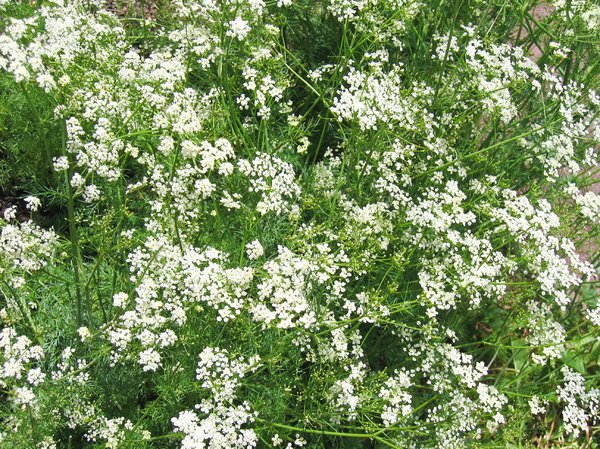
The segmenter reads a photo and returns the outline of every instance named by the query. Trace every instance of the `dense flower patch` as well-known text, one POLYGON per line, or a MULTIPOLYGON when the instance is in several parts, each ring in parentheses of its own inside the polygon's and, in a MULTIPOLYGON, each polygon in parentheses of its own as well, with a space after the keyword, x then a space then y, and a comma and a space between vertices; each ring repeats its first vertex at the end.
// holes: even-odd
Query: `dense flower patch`
POLYGON ((319 448, 599 447, 600 426, 600 313, 598 271, 600 102, 599 85, 600 8, 594 1, 294 0, 20 1, 0 0, 0 146, 4 154, 0 172, 2 195, 11 196, 0 217, 0 448, 182 448, 186 449, 319 448))

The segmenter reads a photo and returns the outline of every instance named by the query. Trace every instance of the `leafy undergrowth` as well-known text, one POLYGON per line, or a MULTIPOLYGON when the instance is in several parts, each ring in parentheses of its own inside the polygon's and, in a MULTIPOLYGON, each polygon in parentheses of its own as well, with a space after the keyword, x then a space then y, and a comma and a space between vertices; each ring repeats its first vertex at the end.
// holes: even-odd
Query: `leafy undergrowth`
POLYGON ((185 449, 322 448, 598 447, 600 432, 600 309, 597 278, 600 205, 598 190, 600 7, 590 0, 557 1, 334 0, 0 1, 0 293, 0 448, 181 448, 185 449))

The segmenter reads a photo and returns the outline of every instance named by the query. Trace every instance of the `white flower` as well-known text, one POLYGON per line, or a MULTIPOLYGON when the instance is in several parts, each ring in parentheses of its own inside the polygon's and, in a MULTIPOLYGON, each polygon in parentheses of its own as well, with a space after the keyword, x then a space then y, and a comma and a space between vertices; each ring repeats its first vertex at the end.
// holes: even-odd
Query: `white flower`
POLYGON ((242 93, 236 100, 236 101, 240 107, 240 108, 245 110, 248 109, 250 100, 246 95, 242 93))
POLYGON ((35 395, 31 389, 27 387, 19 387, 15 389, 15 396, 14 401, 16 405, 20 405, 22 409, 36 405, 36 399, 35 395))
POLYGON ((33 196, 29 196, 24 199, 24 200, 28 209, 33 212, 37 211, 41 206, 41 202, 39 198, 33 196))
POLYGON ((57 449, 57 447, 56 443, 53 439, 52 437, 44 437, 44 439, 40 442, 36 448, 37 449, 57 449))
POLYGON ((241 41, 248 35, 251 29, 247 21, 239 17, 236 18, 236 19, 227 23, 228 30, 225 35, 236 38, 241 41))
POLYGON ((16 206, 11 206, 7 208, 6 209, 3 214, 4 219, 8 222, 9 222, 15 218, 16 217, 16 213, 17 211, 16 206))
POLYGON ((598 306, 594 309, 589 309, 586 311, 586 315, 589 320, 596 326, 600 327, 600 304, 598 304, 598 306))
POLYGON ((166 155, 170 154, 173 150, 175 146, 175 144, 174 139, 170 136, 163 136, 160 138, 160 142, 158 148, 158 149, 162 154, 166 155))
MULTIPOLYGON (((5 267, 10 267, 10 270, 25 270, 30 272, 38 270, 47 265, 47 261, 54 255, 55 246, 57 242, 57 235, 51 230, 44 230, 31 222, 31 220, 23 223, 9 224, 0 229, 0 259, 5 267)), ((12 220, 16 213, 15 207, 9 207, 4 214, 4 218, 8 221, 12 220)), ((5 271, 0 273, 6 279, 10 279, 9 274, 5 271)))
POLYGON ((292 165, 276 157, 263 153, 258 153, 254 160, 250 161, 249 160, 241 159, 238 164, 239 170, 250 179, 250 192, 261 192, 261 200, 256 204, 256 209, 262 216, 272 211, 279 215, 291 209, 289 200, 294 198, 300 195, 301 191, 299 186, 296 182, 294 169, 292 165))
POLYGON ((254 260, 255 260, 261 257, 264 253, 264 249, 261 244, 258 240, 254 240, 246 245, 246 252, 248 256, 249 259, 254 260))
POLYGON ((306 154, 308 149, 310 145, 310 142, 308 138, 309 137, 303 136, 300 140, 298 145, 296 149, 299 154, 306 154))
POLYGON ((220 200, 220 202, 225 208, 230 209, 238 209, 241 207, 241 203, 237 200, 241 199, 241 195, 234 193, 233 195, 228 192, 224 192, 222 197, 220 200))
POLYGON ((591 220, 596 222, 600 220, 600 195, 593 192, 586 192, 585 194, 576 196, 575 200, 577 204, 581 209, 582 215, 591 220))
POLYGON ((412 397, 407 390, 412 384, 409 374, 405 371, 400 371, 396 370, 393 376, 387 380, 380 390, 379 395, 385 402, 384 408, 381 417, 385 426, 388 427, 398 422, 401 417, 408 416, 412 411, 411 401, 412 397))
POLYGON ((546 406, 548 405, 548 401, 546 400, 542 400, 536 395, 535 395, 531 397, 531 398, 528 402, 531 409, 531 413, 534 415, 540 415, 546 413, 546 406))
POLYGON ((181 444, 181 449, 200 449, 204 448, 219 449, 250 449, 256 447, 258 437, 254 430, 243 428, 247 423, 251 423, 255 418, 246 403, 236 406, 214 405, 206 402, 197 406, 208 415, 201 420, 193 411, 184 411, 172 420, 176 432, 181 432, 185 434, 181 444))
POLYGON ((557 388, 557 394, 560 401, 564 404, 562 413, 565 424, 565 430, 575 438, 579 436, 582 431, 587 432, 591 424, 597 423, 600 415, 600 390, 596 388, 586 389, 585 385, 585 381, 582 375, 575 372, 566 366, 563 366, 561 370, 564 377, 564 383, 557 388))
POLYGON ((67 170, 69 167, 69 162, 67 157, 65 156, 59 156, 61 157, 57 157, 53 158, 53 164, 54 170, 58 172, 61 171, 67 170))
POLYGON ((83 326, 78 329, 78 333, 82 342, 84 342, 88 339, 90 338, 91 334, 88 328, 84 326, 83 326))
POLYGON ((113 303, 114 307, 117 307, 122 308, 126 305, 128 298, 128 294, 123 292, 118 292, 120 293, 116 293, 113 297, 113 303))
POLYGON ((283 441, 279 435, 280 434, 275 434, 272 438, 272 445, 275 447, 279 446, 283 441))
POLYGON ((85 179, 78 172, 74 172, 72 176, 70 183, 73 188, 78 188, 82 186, 85 182, 85 179))
POLYGON ((202 382, 202 386, 210 390, 215 402, 219 403, 230 402, 235 399, 235 392, 246 372, 257 370, 259 357, 255 356, 245 361, 241 357, 237 359, 230 358, 227 351, 219 348, 206 347, 199 356, 199 361, 196 373, 196 378, 202 382))
POLYGON ((161 358, 159 353, 151 348, 144 351, 139 354, 139 362, 142 366, 144 371, 156 371, 161 365, 161 358))
POLYGON ((298 434, 295 435, 296 438, 294 442, 295 445, 299 447, 301 447, 307 444, 307 441, 298 434))
POLYGON ((553 319, 550 308, 547 304, 531 302, 528 304, 529 330, 527 340, 531 345, 540 347, 532 355, 533 362, 543 365, 549 360, 556 359, 560 357, 564 348, 563 344, 565 340, 565 331, 562 325, 553 319))
POLYGON ((45 380, 46 374, 42 372, 40 368, 33 368, 31 369, 30 369, 27 375, 27 380, 32 386, 36 386, 40 384, 45 380))
POLYGON ((92 185, 87 185, 84 190, 83 195, 84 201, 88 202, 89 203, 97 201, 101 198, 101 192, 96 185, 90 184, 92 185))

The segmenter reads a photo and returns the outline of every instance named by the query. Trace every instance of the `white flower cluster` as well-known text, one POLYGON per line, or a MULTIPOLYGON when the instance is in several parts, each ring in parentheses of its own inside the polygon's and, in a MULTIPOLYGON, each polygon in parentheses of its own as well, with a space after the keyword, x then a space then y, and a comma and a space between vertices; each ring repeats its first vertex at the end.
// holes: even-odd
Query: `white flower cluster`
POLYGON ((506 286, 499 281, 506 273, 511 271, 512 265, 500 252, 494 251, 490 242, 485 239, 479 239, 467 232, 462 235, 455 231, 448 231, 448 241, 453 245, 449 248, 445 248, 446 256, 442 258, 438 255, 425 262, 423 267, 419 272, 419 282, 423 290, 422 301, 428 306, 427 315, 431 317, 436 317, 439 311, 452 309, 464 300, 473 308, 478 307, 484 299, 495 300, 501 299, 506 291, 506 286))
MULTIPOLYGON (((181 152, 183 157, 190 159, 196 159, 201 167, 201 173, 207 173, 222 166, 224 162, 234 157, 234 152, 231 144, 227 139, 221 138, 215 141, 214 145, 206 141, 202 142, 198 145, 188 140, 184 140, 181 145, 181 152)), ((227 164, 226 168, 221 168, 220 172, 231 172, 234 168, 227 164)))
POLYGON ((539 148, 535 153, 536 158, 543 164, 546 177, 550 181, 556 181, 561 174, 569 173, 576 174, 585 169, 597 166, 597 150, 592 146, 582 150, 577 143, 591 139, 596 142, 600 140, 600 119, 597 112, 600 108, 600 98, 595 91, 574 81, 566 82, 561 78, 547 71, 543 76, 543 82, 549 86, 545 94, 549 101, 556 101, 560 106, 559 123, 550 130, 545 130, 532 138, 525 140, 525 147, 539 148))
POLYGON ((3 390, 10 389, 13 396, 13 403, 22 409, 29 408, 35 409, 37 405, 37 398, 33 389, 45 381, 46 375, 36 364, 40 363, 44 356, 43 349, 37 345, 33 345, 31 340, 25 336, 19 336, 14 328, 4 327, 0 333, 0 386, 3 390))
MULTIPOLYGON (((206 27, 206 23, 197 22, 193 21, 181 23, 181 27, 169 31, 168 38, 174 45, 178 53, 188 55, 189 58, 198 58, 197 61, 201 68, 206 69, 215 61, 218 56, 222 54, 222 49, 219 47, 220 39, 219 35, 212 33, 206 27)), ((193 17, 187 17, 188 20, 193 17)))
MULTIPOLYGON (((90 381, 90 374, 88 370, 88 363, 85 359, 74 357, 75 351, 72 347, 68 346, 63 349, 60 355, 60 360, 49 374, 50 379, 55 382, 59 381, 63 381, 70 387, 84 386, 90 381)), ((72 428, 76 427, 75 423, 72 428)))
POLYGON ((47 230, 43 229, 31 221, 20 223, 5 223, 0 230, 0 276, 14 288, 22 286, 24 282, 23 274, 37 271, 45 267, 55 253, 58 237, 53 230, 47 230))
POLYGON ((597 422, 600 418, 600 390, 596 388, 586 389, 584 379, 582 375, 563 365, 562 372, 564 379, 563 384, 557 388, 557 394, 560 400, 564 404, 562 414, 566 431, 575 437, 579 436, 581 432, 587 432, 590 426, 597 422))
POLYGON ((113 124, 105 117, 99 117, 95 124, 92 139, 84 142, 84 133, 80 123, 75 117, 70 117, 67 121, 67 147, 70 152, 75 154, 78 166, 85 167, 102 178, 112 181, 116 181, 120 177, 119 160, 119 155, 126 145, 121 140, 117 138, 112 129, 113 124))
POLYGON ((516 192, 505 190, 504 207, 498 207, 490 210, 490 215, 503 224, 517 242, 522 243, 522 251, 527 260, 527 268, 539 283, 543 294, 551 298, 559 307, 564 308, 570 301, 569 290, 582 282, 582 277, 594 277, 595 269, 587 262, 583 261, 576 251, 573 243, 565 238, 561 238, 551 235, 551 231, 561 225, 558 216, 552 211, 549 203, 544 200, 540 200, 536 209, 525 196, 517 196, 516 192))
POLYGON ((367 6, 370 0, 335 0, 330 2, 329 8, 333 15, 337 17, 341 21, 345 19, 351 19, 355 18, 360 11, 367 6))
POLYGON ((423 199, 408 208, 406 212, 406 218, 417 226, 430 228, 439 233, 446 232, 453 226, 467 225, 474 224, 476 217, 472 211, 465 211, 463 205, 467 197, 465 193, 461 191, 456 181, 448 181, 443 188, 438 190, 433 188, 428 189, 423 199))
POLYGON ((531 398, 528 402, 529 405, 531 410, 532 415, 541 415, 545 413, 546 413, 547 409, 548 401, 546 400, 542 400, 539 396, 535 395, 531 397, 531 398))
MULTIPOLYGON (((139 422, 135 425, 129 420, 123 417, 108 417, 82 389, 77 389, 70 385, 63 385, 63 393, 70 398, 70 402, 59 410, 63 420, 62 425, 66 425, 70 429, 79 429, 83 431, 83 437, 87 442, 111 449, 122 448, 128 436, 138 440, 150 438, 150 433, 139 422)), ((88 386, 89 379, 81 384, 88 386)), ((69 373, 62 380, 68 380, 69 373)), ((60 413, 57 408, 53 413, 60 413)))
POLYGON ((341 22, 347 21, 352 22, 357 29, 370 35, 372 40, 384 44, 391 44, 401 48, 403 44, 401 39, 406 29, 406 23, 415 16, 421 10, 423 5, 418 1, 414 0, 331 0, 327 5, 329 12, 341 22))
MULTIPOLYGON (((483 432, 476 417, 493 413, 505 403, 506 399, 503 395, 499 395, 494 387, 487 387, 490 389, 484 391, 482 397, 487 403, 474 400, 461 392, 454 393, 450 401, 440 406, 433 407, 429 414, 428 421, 436 426, 436 447, 442 449, 451 449, 464 446, 464 435, 471 434, 473 439, 480 439, 483 432)), ((505 424, 506 420, 502 413, 496 412, 487 422, 487 430, 491 433, 495 432, 500 425, 505 424)))
MULTIPOLYGON (((57 116, 64 117, 67 123, 67 149, 72 157, 61 156, 55 159, 55 170, 65 170, 69 168, 69 160, 83 172, 73 174, 72 184, 78 194, 83 193, 85 202, 93 202, 100 198, 100 186, 84 186, 85 182, 96 176, 110 182, 120 179, 125 160, 131 157, 147 163, 147 152, 141 152, 132 136, 159 134, 175 143, 171 135, 180 138, 181 143, 188 141, 189 133, 198 133, 209 114, 210 105, 215 92, 202 93, 194 89, 185 87, 187 72, 185 53, 163 49, 144 55, 138 50, 127 48, 119 39, 122 29, 115 25, 107 33, 110 38, 98 45, 105 57, 91 60, 85 74, 70 70, 67 65, 61 69, 70 72, 73 79, 64 83, 72 83, 75 89, 70 96, 69 103, 56 109, 57 116)), ((88 16, 80 2, 70 2, 70 6, 50 7, 58 15, 75 10, 80 17, 88 16)), ((95 48, 84 53, 98 55, 95 48)), ((108 16, 98 15, 99 20, 106 21, 108 16)), ((85 45, 96 45, 90 35, 91 42, 85 45)))
POLYGON ((429 355, 424 362, 424 370, 429 374, 434 390, 444 391, 452 387, 450 381, 446 376, 447 371, 452 372, 462 384, 469 388, 476 388, 479 382, 487 373, 487 369, 484 363, 480 361, 474 364, 472 356, 461 351, 449 344, 439 344, 435 346, 435 351, 429 355), (438 372, 431 370, 432 363, 441 363, 443 369, 438 372))
POLYGON ((59 0, 51 5, 43 5, 30 17, 13 22, 0 36, 0 68, 13 74, 17 82, 34 79, 46 92, 56 88, 60 77, 75 61, 79 55, 94 53, 97 60, 106 62, 112 56, 108 46, 95 46, 96 42, 111 40, 116 43, 123 37, 122 29, 115 25, 116 21, 109 15, 101 12, 95 15, 88 15, 81 6, 83 2, 79 0, 66 2, 59 0), (47 60, 57 62, 57 73, 53 73, 53 65, 47 64, 47 60), (35 32, 43 22, 43 32, 35 32))
POLYGON ((132 273, 132 281, 137 284, 133 303, 128 305, 125 294, 116 295, 114 305, 124 309, 117 322, 107 331, 107 337, 115 347, 113 355, 116 360, 123 356, 123 351, 135 340, 139 341, 140 349, 138 360, 144 370, 155 371, 161 366, 160 352, 174 344, 178 338, 174 330, 186 322, 188 312, 203 303, 217 310, 217 320, 227 321, 238 315, 247 303, 247 292, 253 280, 252 268, 224 268, 223 263, 227 260, 224 254, 211 248, 201 251, 189 246, 183 250, 163 236, 149 238, 143 247, 130 254, 129 261, 132 273))
POLYGON ((200 355, 196 376, 198 380, 202 382, 202 387, 210 391, 211 397, 195 407, 207 416, 201 420, 194 411, 184 411, 172 420, 175 430, 185 434, 182 443, 182 449, 248 449, 256 446, 258 438, 254 430, 242 427, 254 421, 255 414, 250 409, 246 402, 240 405, 232 405, 235 398, 235 390, 239 388, 241 380, 246 373, 254 371, 258 368, 259 356, 253 356, 247 362, 242 358, 230 359, 227 350, 209 347, 204 349, 200 355))
POLYGON ((362 130, 376 130, 382 124, 389 127, 400 126, 408 131, 414 131, 417 127, 417 120, 421 113, 421 106, 415 102, 415 98, 427 97, 427 88, 416 86, 409 92, 404 86, 402 78, 402 70, 399 66, 387 73, 376 73, 368 74, 351 67, 344 79, 346 86, 342 88, 334 99, 331 111, 337 116, 339 121, 357 121, 362 130))
POLYGON ((33 212, 36 212, 41 206, 41 200, 37 197, 33 196, 29 196, 23 199, 26 204, 27 209, 33 212))
POLYGON ((69 161, 67 157, 65 156, 61 156, 59 157, 54 157, 53 160, 53 166, 54 170, 58 172, 67 170, 69 167, 69 161))
POLYGON ((396 370, 393 375, 385 382, 379 393, 379 397, 383 399, 385 403, 381 418, 385 426, 388 427, 397 423, 404 417, 408 416, 412 411, 411 401, 412 397, 408 390, 412 385, 410 373, 405 370, 396 370))
POLYGON ((486 415, 486 426, 489 432, 493 432, 507 421, 501 411, 508 401, 507 397, 494 387, 481 382, 487 371, 484 362, 479 362, 473 365, 473 357, 460 351, 448 344, 436 344, 435 352, 427 353, 422 368, 423 373, 429 377, 428 382, 432 384, 434 391, 451 392, 451 399, 431 408, 428 414, 428 421, 432 423, 451 422, 450 426, 441 427, 437 438, 440 448, 452 448, 461 443, 463 434, 474 432, 476 436, 481 435, 480 418, 486 415), (456 378, 457 383, 452 382, 450 374, 456 378))
MULTIPOLYGON (((264 264, 263 268, 268 275, 257 285, 257 295, 259 302, 251 305, 251 312, 256 320, 267 324, 275 323, 277 327, 285 329, 297 327, 312 328, 317 322, 316 312, 312 307, 309 299, 311 290, 311 282, 319 282, 318 274, 319 266, 308 260, 297 256, 288 249, 280 246, 277 258, 269 261, 264 264)), ((329 276, 321 276, 321 282, 325 281, 329 276)))
POLYGON ((152 53, 146 57, 141 56, 137 51, 131 50, 123 55, 123 60, 119 68, 119 74, 120 80, 138 86, 151 102, 161 101, 160 93, 167 94, 181 87, 186 77, 186 72, 185 63, 182 59, 183 55, 179 54, 173 54, 167 50, 163 52, 159 51, 152 53))
POLYGON ((332 417, 332 421, 339 423, 342 415, 347 420, 355 420, 357 416, 357 410, 365 399, 364 394, 361 394, 360 390, 367 375, 367 368, 366 363, 359 361, 349 364, 348 368, 349 374, 346 378, 338 380, 334 383, 330 390, 330 402, 332 408, 338 415, 332 417))
POLYGON ((360 207, 352 202, 348 201, 343 204, 345 218, 347 219, 347 227, 346 232, 349 238, 353 238, 363 242, 370 238, 377 242, 378 246, 385 251, 389 244, 389 239, 388 235, 392 232, 392 223, 393 215, 389 210, 387 204, 381 202, 370 204, 360 207))
MULTIPOLYGON (((388 199, 388 203, 392 206, 393 210, 397 211, 411 202, 411 200, 405 189, 411 185, 412 181, 410 172, 413 166, 413 160, 416 149, 414 145, 406 144, 395 138, 390 149, 373 155, 375 169, 377 174, 374 187, 381 195, 388 199)), ((434 147, 438 147, 437 143, 434 147)))
POLYGON ((269 71, 265 74, 265 70, 262 66, 268 64, 277 67, 282 61, 282 57, 273 49, 267 47, 259 50, 251 60, 247 62, 242 72, 245 81, 244 86, 248 92, 251 98, 243 94, 236 100, 242 109, 248 109, 251 100, 255 107, 258 108, 257 116, 264 120, 269 120, 272 114, 274 105, 281 102, 287 85, 287 80, 274 71, 269 71))
MULTIPOLYGON (((227 191, 221 191, 218 183, 233 174, 235 168, 231 161, 234 157, 233 147, 227 139, 219 138, 212 144, 206 140, 199 143, 186 139, 181 142, 180 149, 181 155, 186 161, 173 171, 166 165, 150 157, 145 157, 144 161, 151 174, 150 179, 146 179, 141 183, 154 192, 155 198, 150 202, 155 215, 152 220, 153 224, 148 224, 148 229, 156 225, 157 229, 161 229, 159 222, 172 223, 174 234, 179 234, 179 238, 187 241, 187 236, 196 226, 204 211, 200 204, 205 201, 210 202, 220 195, 222 204, 226 199, 233 199, 227 191)), ((159 150, 167 156, 177 148, 173 138, 165 136, 160 140, 159 150)))
POLYGON ((293 204, 290 203, 300 194, 300 189, 296 181, 294 170, 291 165, 274 156, 259 152, 253 161, 242 159, 238 163, 240 172, 249 177, 250 183, 249 192, 256 192, 261 194, 261 198, 256 206, 256 210, 262 215, 273 212, 279 215, 293 211, 293 204))
POLYGON ((563 0, 554 0, 550 3, 556 8, 558 13, 566 20, 573 20, 573 16, 581 19, 587 29, 591 32, 596 32, 600 31, 600 7, 594 0, 575 0, 571 1, 563 0))
POLYGON ((521 47, 506 44, 494 45, 485 45, 482 39, 470 36, 466 49, 467 61, 468 66, 475 76, 474 83, 483 97, 481 104, 486 111, 492 114, 498 112, 505 123, 509 123, 517 114, 517 108, 511 94, 510 87, 519 83, 528 82, 532 76, 540 73, 539 67, 526 56, 521 47))
POLYGON ((125 432, 132 430, 134 426, 132 422, 122 417, 109 419, 104 417, 98 417, 91 425, 89 430, 86 432, 85 437, 89 442, 93 442, 104 441, 105 447, 108 449, 118 449, 125 438, 125 432))
POLYGON ((198 365, 196 372, 196 378, 202 382, 202 387, 210 391, 213 399, 216 403, 228 403, 233 401, 235 397, 235 391, 239 386, 241 380, 246 373, 254 371, 258 368, 260 359, 257 355, 246 361, 241 357, 233 360, 225 349, 207 347, 200 353, 198 365))
POLYGON ((543 365, 549 360, 556 359, 560 357, 563 350, 566 336, 563 326, 558 322, 553 319, 550 306, 546 304, 531 302, 528 306, 529 331, 527 337, 527 342, 533 346, 537 347, 532 355, 533 362, 543 365))
POLYGON ((181 449, 250 449, 256 447, 258 436, 254 430, 243 428, 246 424, 253 422, 254 417, 247 404, 235 406, 225 406, 221 405, 209 408, 204 406, 198 407, 201 412, 208 415, 201 420, 194 411, 184 411, 172 420, 175 432, 182 432, 184 436, 181 442, 181 449))
MULTIPOLYGON (((587 318, 591 321, 594 326, 599 326, 600 328, 600 304, 593 309, 591 309, 587 310, 586 314, 587 318)), ((599 335, 598 340, 600 340, 600 336, 599 335)))
POLYGON ((594 222, 600 221, 600 195, 596 193, 592 192, 587 192, 585 193, 576 195, 574 199, 577 205, 580 209, 583 216, 594 222))
POLYGON ((245 39, 248 34, 250 33, 251 29, 247 21, 239 17, 227 23, 227 29, 226 35, 237 39, 241 41, 245 39))
POLYGON ((264 254, 264 249, 260 242, 258 240, 254 240, 246 245, 246 251, 247 255, 250 260, 255 260, 263 256, 264 254))
POLYGON ((252 268, 225 268, 220 262, 226 262, 225 255, 209 248, 203 254, 191 249, 183 255, 184 284, 187 294, 193 302, 203 302, 218 311, 217 321, 228 321, 240 314, 249 301, 248 290, 254 278, 252 268))

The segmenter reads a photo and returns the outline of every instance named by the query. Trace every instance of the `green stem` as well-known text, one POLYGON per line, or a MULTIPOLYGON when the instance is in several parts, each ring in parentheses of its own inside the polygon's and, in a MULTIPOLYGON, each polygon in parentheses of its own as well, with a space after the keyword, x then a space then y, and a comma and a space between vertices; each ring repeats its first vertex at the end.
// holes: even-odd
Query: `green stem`
MULTIPOLYGON (((65 182, 68 194, 67 207, 69 230, 69 237, 71 244, 71 260, 75 282, 75 289, 77 305, 77 326, 80 327, 82 323, 82 300, 81 289, 80 266, 81 256, 80 252, 78 230, 75 222, 74 203, 74 193, 70 181, 70 176, 71 170, 67 170, 65 173, 65 182)), ((66 125, 63 124, 62 129, 62 142, 63 154, 66 155, 66 125)))
POLYGON ((23 298, 15 292, 8 282, 2 280, 10 292, 21 313, 28 323, 38 343, 42 342, 40 334, 32 318, 28 305, 24 303, 23 298))
POLYGON ((152 437, 145 441, 155 441, 167 439, 177 439, 181 438, 185 435, 184 434, 179 432, 176 432, 172 433, 159 436, 152 437))
POLYGON ((270 422, 257 418, 256 421, 275 427, 288 430, 305 433, 348 438, 360 438, 378 441, 380 443, 392 448, 399 449, 399 447, 379 436, 380 432, 374 434, 368 433, 342 432, 313 429, 309 429, 270 422))

